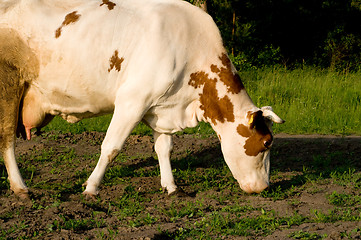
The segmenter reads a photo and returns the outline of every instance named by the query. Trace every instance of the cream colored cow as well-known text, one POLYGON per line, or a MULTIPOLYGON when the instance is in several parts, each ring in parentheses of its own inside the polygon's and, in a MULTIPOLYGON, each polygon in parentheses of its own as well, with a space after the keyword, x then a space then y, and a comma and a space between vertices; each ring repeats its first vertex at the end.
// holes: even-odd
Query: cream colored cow
POLYGON ((270 127, 272 122, 284 122, 268 107, 260 109, 253 104, 226 53, 219 31, 211 17, 198 8, 179 0, 54 0, 50 1, 34 0, 0 0, 0 143, 12 191, 22 197, 27 197, 28 190, 20 174, 14 155, 15 132, 31 139, 31 128, 45 126, 56 114, 71 123, 90 117, 113 113, 113 117, 101 147, 101 156, 95 169, 86 182, 85 195, 96 195, 108 164, 116 157, 133 128, 142 120, 154 130, 155 149, 159 159, 162 187, 171 193, 177 190, 171 170, 170 157, 172 146, 171 134, 187 127, 194 127, 201 121, 209 122, 219 137, 225 161, 242 189, 247 192, 260 192, 269 185, 269 151, 273 138, 270 127))

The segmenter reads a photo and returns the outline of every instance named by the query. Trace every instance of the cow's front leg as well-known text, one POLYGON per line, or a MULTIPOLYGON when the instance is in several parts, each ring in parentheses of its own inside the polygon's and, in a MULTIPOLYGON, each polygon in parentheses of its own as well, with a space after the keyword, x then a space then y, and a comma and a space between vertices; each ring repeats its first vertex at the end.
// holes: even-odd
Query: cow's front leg
POLYGON ((169 195, 170 194, 176 191, 177 187, 174 182, 174 178, 172 172, 170 160, 170 155, 173 147, 172 136, 168 134, 162 134, 154 131, 155 148, 158 158, 160 167, 161 179, 161 184, 162 188, 167 190, 169 195))
POLYGON ((25 199, 29 198, 28 193, 28 189, 25 184, 18 168, 15 157, 15 141, 14 136, 12 137, 9 136, 9 140, 5 146, 3 150, 3 156, 5 165, 7 170, 9 182, 10 182, 10 188, 15 194, 21 198, 25 199))
POLYGON ((115 111, 108 129, 104 140, 101 147, 101 155, 99 160, 95 168, 92 173, 88 179, 84 184, 87 187, 83 193, 83 195, 94 196, 98 194, 98 188, 103 178, 108 165, 119 153, 126 139, 130 134, 133 129, 139 122, 142 118, 144 114, 145 109, 144 105, 140 104, 138 105, 135 103, 131 104, 130 103, 126 104, 123 104, 115 108, 115 111))

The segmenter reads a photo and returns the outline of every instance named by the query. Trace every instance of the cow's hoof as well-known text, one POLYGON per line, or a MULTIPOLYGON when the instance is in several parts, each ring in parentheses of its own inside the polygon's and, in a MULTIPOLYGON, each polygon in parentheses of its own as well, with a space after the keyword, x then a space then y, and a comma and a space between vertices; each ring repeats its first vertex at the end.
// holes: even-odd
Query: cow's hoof
POLYGON ((15 195, 20 199, 23 200, 30 200, 30 198, 29 194, 28 189, 20 189, 22 190, 18 190, 14 191, 15 195))
POLYGON ((168 194, 169 196, 184 197, 189 197, 189 195, 185 192, 184 191, 184 190, 178 187, 176 190, 168 194))
POLYGON ((97 194, 91 193, 85 190, 83 193, 82 193, 86 200, 94 200, 92 201, 96 200, 96 198, 97 194))

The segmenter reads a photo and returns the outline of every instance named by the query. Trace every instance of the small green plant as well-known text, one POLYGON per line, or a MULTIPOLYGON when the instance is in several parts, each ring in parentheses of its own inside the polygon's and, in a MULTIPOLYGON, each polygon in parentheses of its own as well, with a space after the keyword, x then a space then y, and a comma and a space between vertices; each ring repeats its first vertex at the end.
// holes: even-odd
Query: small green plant
POLYGON ((315 240, 322 239, 328 236, 326 234, 322 235, 320 235, 316 233, 312 233, 301 230, 300 231, 294 232, 288 235, 288 237, 295 239, 306 240, 315 240))
POLYGON ((338 193, 335 191, 327 197, 330 203, 337 206, 344 207, 354 206, 357 204, 361 204, 361 195, 349 194, 338 193))

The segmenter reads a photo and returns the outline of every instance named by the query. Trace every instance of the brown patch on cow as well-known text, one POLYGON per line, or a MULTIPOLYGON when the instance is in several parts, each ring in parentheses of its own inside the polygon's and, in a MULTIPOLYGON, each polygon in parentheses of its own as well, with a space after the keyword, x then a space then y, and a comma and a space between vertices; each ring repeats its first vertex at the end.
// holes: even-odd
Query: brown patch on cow
POLYGON ((238 74, 237 73, 233 73, 232 68, 231 62, 227 55, 224 52, 221 57, 219 57, 224 67, 219 68, 215 65, 211 65, 211 71, 218 74, 220 79, 225 85, 227 87, 227 91, 230 93, 235 94, 239 93, 243 88, 244 90, 244 86, 238 74))
POLYGON ((72 23, 74 23, 78 21, 81 15, 76 12, 78 11, 75 11, 66 15, 64 20, 61 25, 55 32, 55 37, 58 38, 61 36, 62 29, 63 27, 68 25, 72 23))
POLYGON ((271 144, 273 140, 273 137, 270 131, 265 122, 265 120, 262 115, 262 111, 258 111, 253 113, 249 112, 248 114, 248 118, 253 118, 253 120, 249 126, 246 126, 242 124, 238 124, 237 130, 238 134, 247 139, 244 146, 246 154, 250 156, 257 156, 261 152, 265 151, 271 144))
POLYGON ((201 110, 204 110, 204 117, 208 119, 216 126, 217 122, 218 121, 222 123, 226 121, 230 122, 234 122, 235 119, 233 109, 234 111, 234 107, 229 97, 227 96, 220 98, 218 96, 218 91, 216 88, 217 78, 226 86, 228 93, 235 94, 239 93, 244 87, 237 73, 233 74, 231 62, 225 53, 219 58, 224 67, 219 67, 213 64, 209 67, 211 71, 219 76, 215 78, 209 78, 209 74, 203 71, 196 72, 191 74, 188 84, 195 88, 199 88, 203 85, 203 91, 200 95, 201 110))
POLYGON ((113 10, 116 5, 116 4, 108 0, 102 0, 102 4, 100 4, 100 6, 107 5, 107 6, 109 10, 113 10))
POLYGON ((204 112, 204 117, 212 121, 213 124, 216 125, 218 121, 222 123, 226 121, 230 122, 234 122, 233 105, 228 96, 224 96, 223 98, 218 98, 218 92, 216 88, 216 84, 217 80, 216 78, 210 78, 208 74, 202 71, 200 72, 192 73, 190 76, 190 80, 188 84, 196 88, 203 86, 203 92, 199 94, 200 96, 200 101, 201 105, 200 107, 204 112))
POLYGON ((113 68, 119 72, 121 69, 121 65, 124 60, 124 58, 119 58, 118 56, 118 52, 116 49, 113 55, 110 59, 110 66, 108 70, 109 73, 113 68))

